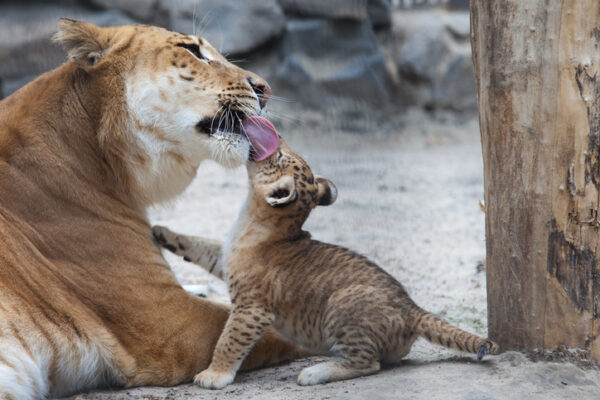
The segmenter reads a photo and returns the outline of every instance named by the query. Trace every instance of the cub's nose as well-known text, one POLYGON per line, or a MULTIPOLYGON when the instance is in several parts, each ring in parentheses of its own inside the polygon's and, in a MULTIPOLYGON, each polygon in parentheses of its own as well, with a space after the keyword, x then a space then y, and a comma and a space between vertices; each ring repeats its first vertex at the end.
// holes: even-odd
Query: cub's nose
POLYGON ((264 108, 272 92, 269 86, 264 81, 256 79, 252 77, 248 77, 247 80, 249 84, 257 96, 259 101, 260 107, 264 108))

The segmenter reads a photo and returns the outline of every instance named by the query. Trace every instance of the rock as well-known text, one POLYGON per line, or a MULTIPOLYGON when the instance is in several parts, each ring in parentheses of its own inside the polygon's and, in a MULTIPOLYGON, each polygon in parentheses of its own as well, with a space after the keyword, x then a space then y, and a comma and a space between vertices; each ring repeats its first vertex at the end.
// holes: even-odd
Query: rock
MULTIPOLYGON (((408 16, 402 16, 401 20, 395 15, 393 31, 396 36, 393 44, 392 55, 400 73, 405 76, 414 77, 423 80, 432 80, 436 73, 437 68, 443 60, 450 52, 449 47, 443 37, 443 29, 434 21, 429 18, 428 13, 424 13, 413 19, 408 16)), ((409 12, 406 14, 422 14, 415 12, 409 12)))
POLYGON ((390 27, 392 20, 392 14, 391 5, 389 0, 370 0, 367 5, 367 14, 374 27, 377 28, 390 27))
POLYGON ((469 10, 469 4, 470 0, 447 0, 446 7, 446 8, 454 10, 469 10))
POLYGON ((394 5, 394 9, 415 10, 425 10, 437 8, 445 4, 449 0, 395 0, 394 5))
POLYGON ((456 111, 469 111, 476 110, 476 94, 471 57, 469 38, 470 25, 468 12, 449 12, 441 10, 427 11, 396 11, 393 15, 391 38, 388 42, 389 54, 396 66, 399 79, 413 85, 418 104, 433 109, 450 109, 456 111))
POLYGON ((100 26, 119 26, 123 25, 136 24, 136 21, 128 17, 122 13, 116 10, 110 10, 108 11, 92 13, 82 16, 85 21, 91 22, 100 26))
POLYGON ((476 110, 477 108, 476 88, 473 73, 473 66, 470 52, 469 54, 456 54, 448 63, 443 74, 434 82, 433 89, 433 104, 434 108, 450 109, 455 111, 476 110))
POLYGON ((45 3, 36 4, 36 12, 32 14, 30 5, 14 3, 3 5, 0 14, 0 79, 2 83, 1 94, 6 96, 31 80, 41 73, 54 68, 66 61, 66 57, 62 49, 50 40, 57 29, 58 19, 63 17, 92 22, 102 26, 130 24, 136 22, 116 10, 95 12, 83 7, 74 6, 68 7, 45 3))
POLYGON ((449 13, 445 13, 445 17, 441 21, 446 32, 451 35, 452 39, 458 44, 464 47, 462 48, 470 47, 470 18, 468 12, 451 12, 449 13))
POLYGON ((329 0, 325 1, 321 0, 279 0, 279 2, 286 13, 306 16, 321 17, 331 19, 351 19, 363 21, 369 18, 375 27, 382 27, 391 25, 391 5, 389 0, 329 0))
POLYGON ((117 9, 137 20, 152 23, 157 23, 158 4, 158 0, 90 0, 93 5, 105 9, 117 9))
POLYGON ((205 38, 218 50, 225 54, 235 55, 248 53, 272 39, 277 37, 282 33, 285 22, 285 17, 281 8, 276 0, 243 0, 160 0, 160 9, 170 11, 170 29, 187 34, 196 34, 205 38))
POLYGON ((367 0, 330 0, 326 1, 320 0, 279 0, 280 4, 286 13, 307 16, 320 17, 332 19, 350 19, 362 21, 368 18, 367 9, 367 0))
POLYGON ((286 26, 286 31, 282 45, 283 60, 277 74, 277 80, 286 89, 291 92, 293 98, 320 107, 326 105, 329 95, 348 97, 374 104, 388 104, 391 98, 394 85, 392 76, 388 70, 384 56, 379 50, 370 21, 337 20, 314 18, 304 19, 289 19, 286 26))

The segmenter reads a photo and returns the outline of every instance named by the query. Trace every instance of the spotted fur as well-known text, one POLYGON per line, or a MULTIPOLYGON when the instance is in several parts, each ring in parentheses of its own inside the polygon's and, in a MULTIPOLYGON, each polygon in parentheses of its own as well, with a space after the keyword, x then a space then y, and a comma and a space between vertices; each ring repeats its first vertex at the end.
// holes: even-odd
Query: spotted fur
MULTIPOLYGON (((380 369, 380 362, 398 362, 407 354, 416 338, 423 337, 436 344, 482 356, 486 353, 497 353, 498 347, 494 342, 466 332, 421 309, 411 299, 401 284, 369 259, 343 247, 312 240, 310 234, 300 229, 311 211, 316 205, 330 205, 337 197, 335 186, 326 179, 314 176, 306 162, 281 142, 279 150, 264 162, 248 164, 250 187, 248 198, 230 238, 222 250, 233 310, 217 344, 210 367, 196 376, 194 382, 206 388, 222 388, 233 380, 242 360, 268 327, 272 326, 282 335, 314 352, 335 356, 333 360, 303 369, 297 380, 300 385, 310 385, 351 378, 374 373, 380 369)), ((155 234, 167 233, 175 242, 163 242, 164 246, 173 246, 179 254, 191 256, 177 244, 185 239, 190 250, 203 248, 204 244, 155 226, 155 234)), ((193 251, 193 261, 201 255, 193 251)))

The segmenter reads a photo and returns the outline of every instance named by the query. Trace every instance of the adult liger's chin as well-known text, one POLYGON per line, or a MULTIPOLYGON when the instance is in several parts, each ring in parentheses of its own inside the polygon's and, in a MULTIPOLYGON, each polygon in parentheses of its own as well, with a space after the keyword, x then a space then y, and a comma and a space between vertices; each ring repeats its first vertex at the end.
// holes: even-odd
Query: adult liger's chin
POLYGON ((227 168, 234 168, 243 164, 248 160, 250 152, 250 145, 245 136, 237 133, 216 133, 211 136, 211 159, 223 166, 227 168))

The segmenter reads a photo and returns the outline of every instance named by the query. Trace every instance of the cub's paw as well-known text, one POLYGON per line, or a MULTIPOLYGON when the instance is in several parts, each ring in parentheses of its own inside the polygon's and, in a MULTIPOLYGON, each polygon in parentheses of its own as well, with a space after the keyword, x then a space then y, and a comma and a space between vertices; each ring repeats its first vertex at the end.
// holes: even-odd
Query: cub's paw
POLYGON ((305 386, 315 385, 331 381, 332 369, 329 363, 321 363, 316 365, 309 367, 304 368, 299 375, 297 381, 298 385, 305 386))
POLYGON ((206 389, 221 389, 233 382, 235 377, 235 374, 228 372, 219 372, 208 369, 206 369, 194 377, 194 383, 206 389))

